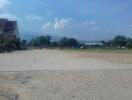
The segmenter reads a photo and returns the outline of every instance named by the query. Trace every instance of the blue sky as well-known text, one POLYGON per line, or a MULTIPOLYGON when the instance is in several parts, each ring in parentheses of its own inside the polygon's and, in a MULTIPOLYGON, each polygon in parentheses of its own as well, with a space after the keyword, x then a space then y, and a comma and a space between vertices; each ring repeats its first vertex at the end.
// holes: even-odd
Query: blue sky
POLYGON ((74 37, 81 40, 93 41, 95 40, 110 39, 116 35, 125 35, 131 37, 132 37, 132 1, 130 0, 0 0, 0 18, 1 18, 5 17, 10 19, 11 20, 17 20, 19 24, 19 28, 21 35, 29 36, 32 35, 46 35, 65 36, 74 37))

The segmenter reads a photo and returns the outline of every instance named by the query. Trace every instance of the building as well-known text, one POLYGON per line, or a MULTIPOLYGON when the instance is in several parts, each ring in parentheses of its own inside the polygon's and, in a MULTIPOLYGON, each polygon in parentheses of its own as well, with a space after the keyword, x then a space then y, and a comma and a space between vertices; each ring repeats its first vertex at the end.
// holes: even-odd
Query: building
POLYGON ((14 40, 19 39, 19 34, 17 21, 10 21, 7 19, 0 19, 0 38, 1 40, 4 39, 14 40))
POLYGON ((103 45, 103 43, 97 42, 86 42, 88 43, 83 43, 81 47, 82 48, 86 48, 84 49, 89 48, 98 47, 102 47, 103 45))
POLYGON ((91 42, 87 43, 83 43, 87 46, 103 46, 103 43, 97 42, 92 43, 94 42, 89 43, 91 42))

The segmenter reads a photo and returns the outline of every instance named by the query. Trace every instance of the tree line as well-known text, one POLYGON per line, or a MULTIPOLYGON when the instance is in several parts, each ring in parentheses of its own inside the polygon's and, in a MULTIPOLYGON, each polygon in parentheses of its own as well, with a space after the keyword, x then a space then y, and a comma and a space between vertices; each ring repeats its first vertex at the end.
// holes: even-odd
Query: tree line
POLYGON ((1 39, 0 42, 0 52, 11 51, 16 50, 20 50, 20 43, 21 45, 20 39, 10 40, 12 39, 1 39))
MULTIPOLYGON (((37 38, 33 39, 29 42, 29 46, 34 47, 38 47, 45 48, 52 47, 67 48, 79 48, 83 45, 85 45, 85 42, 84 44, 79 42, 78 40, 74 38, 70 38, 64 37, 59 40, 61 41, 51 41, 51 37, 49 36, 38 36, 40 37, 35 37, 37 38)), ((100 43, 104 44, 100 47, 104 48, 103 47, 107 48, 105 47, 110 48, 112 47, 117 48, 121 48, 119 49, 126 48, 131 49, 132 47, 132 38, 130 38, 120 35, 117 36, 110 40, 106 41, 100 41, 100 43)), ((97 47, 99 47, 98 45, 97 47)))
POLYGON ((114 39, 107 41, 100 41, 102 42, 104 47, 113 47, 123 49, 121 48, 126 48, 131 49, 132 47, 132 38, 128 38, 128 37, 121 35, 116 36, 114 39))
MULTIPOLYGON (((39 36, 35 38, 30 41, 22 40, 19 39, 13 40, 4 39, 6 40, 0 40, 0 52, 8 51, 19 50, 27 49, 28 47, 43 48, 59 48, 57 47, 62 48, 80 48, 86 44, 84 42, 84 44, 79 42, 78 40, 74 38, 70 38, 64 37, 62 38, 58 41, 52 41, 51 36, 39 36)), ((119 49, 125 48, 132 49, 132 38, 130 38, 120 35, 119 35, 110 40, 106 41, 100 41, 100 43, 104 44, 100 47, 103 48, 121 48, 119 49)), ((97 47, 99 47, 98 45, 97 47)))
POLYGON ((33 39, 29 42, 29 46, 34 47, 46 48, 53 47, 58 47, 62 48, 67 47, 71 48, 71 47, 75 48, 78 44, 78 41, 74 38, 70 38, 64 37, 61 39, 59 40, 61 41, 51 41, 51 37, 49 36, 38 36, 40 37, 35 37, 37 38, 33 39))

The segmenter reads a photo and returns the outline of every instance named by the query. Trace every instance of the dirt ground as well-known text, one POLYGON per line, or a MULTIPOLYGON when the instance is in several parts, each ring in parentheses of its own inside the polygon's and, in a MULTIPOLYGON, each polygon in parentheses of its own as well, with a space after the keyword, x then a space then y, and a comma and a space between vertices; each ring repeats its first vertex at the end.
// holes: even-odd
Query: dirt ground
POLYGON ((128 53, 124 54, 126 53, 109 53, 95 52, 80 52, 82 51, 78 52, 80 51, 76 52, 78 51, 74 52, 69 51, 69 53, 75 56, 81 57, 92 58, 99 60, 105 61, 113 63, 116 63, 121 64, 119 63, 124 64, 132 64, 132 54, 128 53))
MULTIPOLYGON (((34 71, 14 72, 1 72, 0 75, 0 91, 3 91, 3 93, 14 94, 18 96, 18 98, 16 99, 2 99, 5 100, 132 100, 132 72, 131 70, 88 70, 86 71, 34 71)), ((1 97, 0 100, 2 100, 1 97)))
POLYGON ((63 51, 59 50, 33 50, 31 51, 19 51, 17 52, 0 54, 0 100, 132 100, 132 70, 131 72, 132 66, 132 54, 122 54, 106 53, 84 52, 63 51))
POLYGON ((97 69, 132 69, 132 54, 121 54, 103 53, 85 52, 79 52, 56 50, 47 50, 43 49, 45 50, 39 50, 23 51, 19 51, 17 52, 0 54, 0 71, 16 71, 35 70, 80 70, 97 69))

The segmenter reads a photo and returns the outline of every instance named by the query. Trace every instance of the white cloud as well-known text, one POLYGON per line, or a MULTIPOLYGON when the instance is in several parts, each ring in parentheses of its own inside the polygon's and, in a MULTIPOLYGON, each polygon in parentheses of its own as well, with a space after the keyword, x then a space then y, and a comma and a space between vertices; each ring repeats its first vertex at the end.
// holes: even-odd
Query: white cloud
POLYGON ((0 18, 6 18, 12 20, 16 20, 17 18, 18 17, 14 15, 9 13, 1 13, 0 16, 0 18))
POLYGON ((10 1, 8 0, 0 0, 0 10, 4 9, 6 6, 10 4, 10 1))
POLYGON ((7 6, 11 4, 10 0, 0 0, 0 18, 6 18, 10 20, 21 20, 21 19, 17 17, 17 16, 13 14, 8 12, 6 9, 7 6))
POLYGON ((67 27, 69 27, 71 21, 72 20, 67 18, 65 19, 56 19, 55 18, 54 29, 58 30, 59 29, 63 29, 67 27))
POLYGON ((43 31, 47 29, 47 30, 51 31, 49 30, 61 30, 65 29, 70 30, 79 29, 79 28, 83 30, 83 29, 86 30, 87 28, 87 31, 91 31, 94 32, 99 31, 103 31, 101 30, 106 31, 107 30, 107 26, 101 25, 97 25, 99 24, 95 21, 91 21, 79 22, 74 22, 72 19, 68 18, 63 18, 61 19, 56 19, 53 21, 47 22, 42 25, 41 30, 43 30, 43 31))
POLYGON ((49 28, 52 24, 49 22, 45 23, 41 28, 41 29, 45 29, 49 28))
POLYGON ((35 15, 28 15, 27 17, 26 15, 26 19, 31 20, 42 20, 42 17, 35 15))
POLYGON ((94 21, 90 21, 89 24, 92 25, 96 25, 96 22, 94 21))
POLYGON ((97 31, 106 29, 106 26, 95 26, 90 29, 92 31, 97 31))
POLYGON ((0 18, 8 18, 6 19, 16 21, 17 20, 18 21, 22 21, 22 18, 20 18, 13 14, 9 13, 1 13, 0 16, 0 18))
POLYGON ((81 23, 79 27, 85 27, 86 28, 87 26, 87 30, 91 31, 95 31, 106 30, 107 28, 107 26, 101 25, 97 25, 99 24, 95 21, 88 21, 81 23))
POLYGON ((92 25, 90 26, 96 25, 96 21, 90 21, 88 22, 83 22, 82 25, 92 25))
POLYGON ((56 18, 54 21, 47 22, 43 24, 41 28, 43 30, 48 29, 51 28, 49 29, 60 30, 65 28, 69 28, 71 24, 71 21, 72 19, 65 18, 59 19, 56 18))

